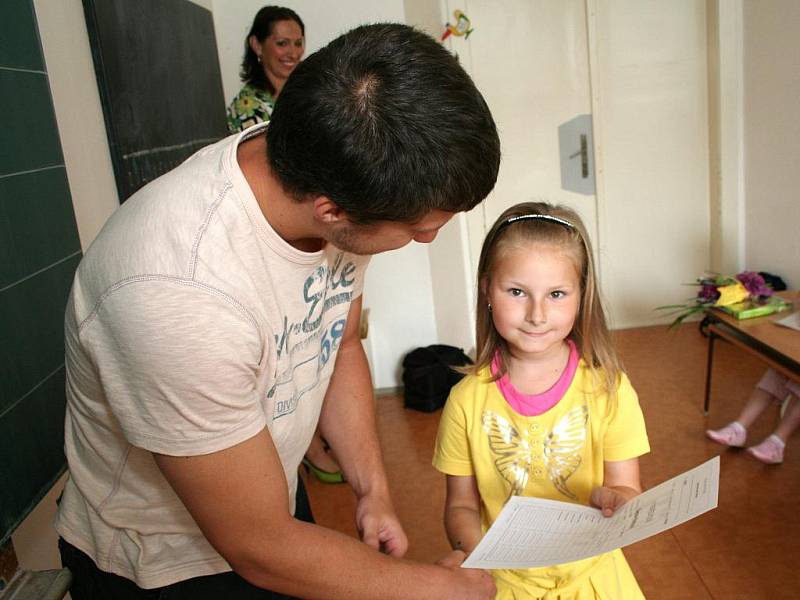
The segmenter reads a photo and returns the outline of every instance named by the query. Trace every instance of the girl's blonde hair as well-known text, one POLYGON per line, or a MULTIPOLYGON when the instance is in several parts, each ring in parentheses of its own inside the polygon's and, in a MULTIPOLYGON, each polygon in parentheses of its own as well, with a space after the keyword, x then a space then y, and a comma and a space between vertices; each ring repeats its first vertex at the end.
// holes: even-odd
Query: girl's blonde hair
POLYGON ((551 244, 564 248, 575 261, 580 276, 581 298, 578 314, 569 337, 576 345, 579 355, 592 370, 595 384, 606 390, 613 402, 622 370, 622 366, 612 343, 598 289, 591 246, 585 226, 576 212, 567 207, 538 202, 528 202, 515 205, 502 213, 486 236, 480 256, 477 277, 478 286, 477 303, 477 354, 475 365, 468 370, 475 375, 490 363, 499 349, 500 368, 494 380, 506 373, 509 362, 509 352, 507 344, 494 327, 486 294, 494 267, 499 257, 510 250, 534 243, 551 244))

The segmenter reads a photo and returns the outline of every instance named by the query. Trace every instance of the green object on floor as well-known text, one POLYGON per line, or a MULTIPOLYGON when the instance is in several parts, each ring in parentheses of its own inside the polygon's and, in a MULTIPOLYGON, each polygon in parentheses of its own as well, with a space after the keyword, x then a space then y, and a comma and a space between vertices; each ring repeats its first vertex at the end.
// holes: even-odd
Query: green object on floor
POLYGON ((323 483, 332 484, 344 483, 346 480, 342 471, 330 472, 319 468, 306 458, 303 458, 302 463, 308 472, 312 473, 317 479, 323 483))

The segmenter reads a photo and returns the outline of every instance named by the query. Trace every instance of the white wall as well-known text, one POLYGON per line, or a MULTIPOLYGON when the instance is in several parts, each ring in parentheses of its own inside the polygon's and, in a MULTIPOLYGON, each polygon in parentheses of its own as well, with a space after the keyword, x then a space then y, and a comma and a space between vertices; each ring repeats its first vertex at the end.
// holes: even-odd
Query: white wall
POLYGON ((744 265, 744 218, 743 119, 742 61, 743 45, 742 0, 727 0, 723 2, 707 2, 709 121, 709 190, 710 254, 708 267, 715 273, 739 273, 744 265))
POLYGON ((82 248, 86 249, 108 217, 119 204, 117 192, 83 10, 81 0, 65 0, 58 2, 33 0, 37 18, 64 157, 82 248))
POLYGON ((431 274, 427 245, 412 243, 399 250, 376 255, 372 258, 367 273, 364 295, 364 307, 369 309, 369 334, 365 344, 373 377, 373 383, 376 388, 394 388, 401 384, 401 359, 412 348, 437 343, 436 326, 433 313, 434 304, 431 283, 431 274))
POLYGON ((460 213, 453 218, 440 232, 436 240, 429 248, 431 271, 431 282, 436 330, 436 339, 430 343, 448 344, 462 349, 469 355, 474 357, 476 331, 475 326, 475 304, 476 300, 475 275, 470 259, 468 214, 460 213))
MULTIPOLYGON (((432 291, 432 303, 435 335, 432 342, 419 341, 414 345, 421 346, 430 343, 448 344, 462 349, 469 354, 474 355, 475 337, 475 286, 470 244, 470 220, 479 221, 482 235, 482 218, 461 213, 455 216, 440 232, 435 242, 428 247, 430 263, 430 287, 432 291)), ((444 23, 450 15, 446 0, 439 2, 430 0, 404 0, 406 24, 412 25, 439 39, 444 29, 444 23)), ((482 208, 478 207, 469 213, 482 213, 482 208)), ((466 57, 462 55, 461 60, 466 69, 466 57)), ((453 52, 452 41, 445 44, 453 52)))
POLYGON ((744 109, 746 225, 745 267, 751 270, 771 272, 782 276, 791 289, 800 288, 800 195, 798 191, 798 166, 800 162, 800 43, 800 4, 795 0, 773 0, 769 2, 746 0, 744 6, 744 109))

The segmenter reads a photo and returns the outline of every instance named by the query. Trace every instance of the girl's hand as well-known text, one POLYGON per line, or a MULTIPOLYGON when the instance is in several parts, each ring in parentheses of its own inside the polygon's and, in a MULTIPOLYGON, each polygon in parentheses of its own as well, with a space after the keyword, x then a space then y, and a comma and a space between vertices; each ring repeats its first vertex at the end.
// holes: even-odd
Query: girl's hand
POLYGON ((617 510, 629 500, 639 494, 640 492, 632 488, 623 486, 611 487, 600 486, 594 489, 591 494, 590 501, 591 505, 601 510, 603 516, 608 517, 612 516, 617 510))
POLYGON ((630 499, 641 493, 638 458, 621 461, 604 461, 604 486, 595 488, 592 492, 589 504, 600 509, 604 517, 609 517, 630 499))

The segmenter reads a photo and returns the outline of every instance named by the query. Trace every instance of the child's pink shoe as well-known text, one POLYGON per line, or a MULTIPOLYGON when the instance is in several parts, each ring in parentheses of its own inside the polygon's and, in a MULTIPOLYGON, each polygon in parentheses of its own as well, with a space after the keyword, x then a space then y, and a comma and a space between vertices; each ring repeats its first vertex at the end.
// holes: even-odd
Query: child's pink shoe
POLYGON ((747 452, 763 463, 770 464, 779 464, 783 462, 784 449, 785 443, 778 435, 772 434, 759 444, 748 448, 747 452))
POLYGON ((735 421, 718 430, 706 430, 707 437, 720 444, 736 447, 741 447, 745 444, 747 431, 744 426, 737 421, 735 421))

